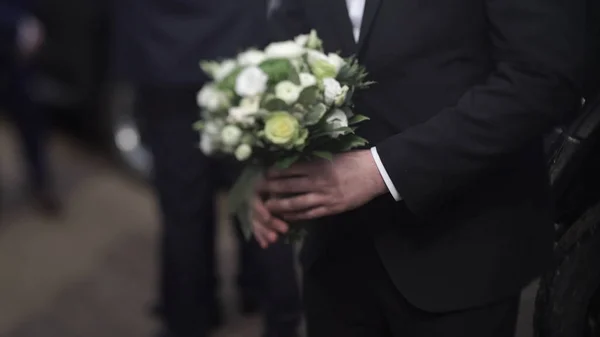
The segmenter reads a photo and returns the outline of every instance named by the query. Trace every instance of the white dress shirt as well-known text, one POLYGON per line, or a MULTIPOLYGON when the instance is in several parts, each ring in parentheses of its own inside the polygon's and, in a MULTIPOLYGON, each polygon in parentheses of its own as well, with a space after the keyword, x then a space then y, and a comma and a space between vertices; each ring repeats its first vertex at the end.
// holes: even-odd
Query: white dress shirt
MULTIPOLYGON (((352 24, 354 38, 357 43, 360 36, 360 33, 366 0, 346 0, 349 18, 352 24)), ((379 171, 390 193, 396 201, 400 201, 401 198, 390 177, 382 163, 375 146, 371 148, 371 153, 379 171)))

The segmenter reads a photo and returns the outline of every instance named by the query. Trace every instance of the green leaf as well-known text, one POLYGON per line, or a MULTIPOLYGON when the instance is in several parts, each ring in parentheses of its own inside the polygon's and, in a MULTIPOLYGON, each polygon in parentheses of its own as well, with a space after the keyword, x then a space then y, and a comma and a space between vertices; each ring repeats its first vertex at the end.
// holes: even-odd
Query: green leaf
POLYGON ((295 155, 288 156, 278 160, 275 165, 278 169, 284 169, 288 168, 300 159, 300 155, 298 154, 293 154, 295 155))
POLYGON ((240 210, 249 202, 251 197, 254 192, 254 186, 256 182, 261 176, 263 171, 262 167, 255 165, 251 165, 244 168, 244 169, 229 192, 228 199, 228 205, 229 211, 233 214, 238 214, 240 210))
POLYGON ((205 124, 204 121, 201 120, 196 122, 192 125, 192 128, 196 131, 201 131, 204 127, 205 124))
POLYGON ((243 69, 243 68, 239 67, 234 70, 220 82, 217 85, 218 89, 225 91, 230 91, 234 90, 237 77, 243 69))
POLYGON ((295 68, 291 67, 293 68, 289 69, 288 80, 293 83, 297 85, 300 85, 301 83, 299 75, 295 68))
POLYGON ((369 142, 365 139, 356 135, 350 134, 352 135, 346 135, 345 139, 341 142, 342 145, 340 149, 343 152, 351 150, 358 147, 362 147, 368 144, 369 142))
POLYGON ((311 134, 311 138, 321 137, 324 136, 328 136, 338 132, 342 132, 346 134, 351 133, 353 133, 354 130, 352 128, 348 127, 342 127, 334 129, 319 132, 312 135, 311 134))
POLYGON ((245 203, 245 204, 241 206, 235 214, 238 219, 240 223, 240 227, 243 236, 246 241, 250 241, 253 234, 251 218, 252 217, 250 205, 249 203, 245 203))
POLYGON ((317 157, 325 159, 331 161, 333 161, 333 155, 331 152, 321 151, 313 151, 312 154, 317 157))
POLYGON ((271 98, 263 103, 263 108, 267 110, 272 112, 275 111, 285 111, 289 110, 289 105, 282 100, 277 98, 271 98))
MULTIPOLYGON (((293 73, 295 73, 294 67, 288 59, 279 58, 277 59, 269 59, 262 62, 259 66, 269 77, 269 84, 273 85, 282 81, 286 80, 290 80, 294 77, 293 73)), ((295 76, 298 76, 297 72, 295 76)), ((299 77, 298 82, 299 84, 299 77)))
POLYGON ((319 104, 313 106, 309 112, 306 115, 304 119, 304 124, 309 126, 317 124, 323 117, 326 113, 327 112, 327 108, 323 103, 319 103, 319 104))
POLYGON ((356 88, 355 86, 350 86, 350 88, 346 95, 343 105, 347 106, 351 106, 353 98, 356 88))
POLYGON ((346 63, 340 70, 336 78, 340 83, 353 87, 360 89, 366 88, 375 82, 371 82, 365 81, 368 74, 365 68, 359 64, 357 57, 351 57, 346 59, 346 63))
POLYGON ((358 115, 354 115, 349 121, 349 125, 352 125, 360 123, 364 121, 370 120, 370 118, 366 116, 356 114, 358 115))
POLYGON ((314 104, 317 101, 319 93, 319 88, 315 85, 316 86, 312 86, 304 88, 300 94, 298 99, 298 103, 307 106, 314 104))

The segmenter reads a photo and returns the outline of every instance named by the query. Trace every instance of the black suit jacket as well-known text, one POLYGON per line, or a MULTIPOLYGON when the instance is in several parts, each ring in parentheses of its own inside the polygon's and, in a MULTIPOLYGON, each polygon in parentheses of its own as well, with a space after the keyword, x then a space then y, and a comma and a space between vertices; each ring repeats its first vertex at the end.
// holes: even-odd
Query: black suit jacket
POLYGON ((253 46, 262 47, 267 37, 267 13, 266 0, 123 0, 116 3, 117 47, 117 70, 120 76, 141 84, 160 85, 197 85, 206 79, 198 66, 198 61, 232 57, 245 48, 253 46))
POLYGON ((585 97, 592 97, 596 95, 600 95, 600 12, 600 1, 594 0, 588 0, 587 13, 587 20, 586 59, 586 68, 584 92, 585 97))
POLYGON ((329 52, 340 50, 346 55, 357 54, 376 84, 355 97, 356 110, 371 117, 359 130, 378 150, 381 160, 404 201, 395 203, 388 194, 353 212, 322 220, 308 238, 302 255, 306 269, 328 249, 333 248, 340 232, 361 220, 355 230, 369 233, 390 276, 402 294, 417 307, 434 313, 473 307, 513 295, 549 265, 552 255, 553 235, 542 141, 542 135, 567 114, 574 112, 581 94, 585 7, 584 0, 367 0, 359 44, 354 43, 344 0, 284 0, 273 16, 274 31, 281 40, 317 28, 329 52))

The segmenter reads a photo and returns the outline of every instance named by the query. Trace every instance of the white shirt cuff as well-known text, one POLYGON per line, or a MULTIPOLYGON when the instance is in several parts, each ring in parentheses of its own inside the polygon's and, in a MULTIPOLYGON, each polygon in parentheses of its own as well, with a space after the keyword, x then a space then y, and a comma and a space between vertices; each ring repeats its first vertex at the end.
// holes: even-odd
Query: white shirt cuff
POLYGON ((381 176, 390 193, 396 201, 401 201, 402 199, 400 196, 391 179, 382 163, 382 162, 375 147, 371 147, 371 153, 378 169, 381 176))

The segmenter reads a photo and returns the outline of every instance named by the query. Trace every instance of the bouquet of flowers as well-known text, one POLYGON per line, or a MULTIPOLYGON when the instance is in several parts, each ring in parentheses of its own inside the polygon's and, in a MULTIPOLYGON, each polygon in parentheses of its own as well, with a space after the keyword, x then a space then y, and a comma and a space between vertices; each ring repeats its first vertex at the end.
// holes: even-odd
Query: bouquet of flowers
MULTIPOLYGON (((203 87, 198 94, 197 101, 201 109, 201 120, 194 125, 201 135, 200 147, 205 155, 231 157, 242 163, 244 170, 231 190, 229 196, 229 209, 237 214, 247 237, 251 236, 250 207, 249 203, 256 180, 267 169, 274 166, 285 168, 298 161, 320 159, 332 160, 334 154, 366 145, 367 141, 354 133, 357 124, 369 118, 352 113, 352 96, 355 91, 367 87, 371 84, 365 80, 367 73, 353 57, 345 59, 334 53, 325 54, 318 34, 313 30, 309 34, 297 36, 294 40, 272 43, 263 50, 251 49, 240 53, 237 58, 218 61, 200 62, 201 69, 213 80, 203 87)), ((301 230, 292 225, 289 237, 298 238, 301 230)))

